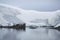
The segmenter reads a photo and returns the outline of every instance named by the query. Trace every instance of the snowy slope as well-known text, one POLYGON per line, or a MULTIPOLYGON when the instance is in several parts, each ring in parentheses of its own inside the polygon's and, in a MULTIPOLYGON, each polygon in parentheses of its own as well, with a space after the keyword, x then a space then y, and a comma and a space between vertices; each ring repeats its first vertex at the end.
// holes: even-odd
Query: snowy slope
POLYGON ((46 24, 51 25, 55 25, 59 23, 60 23, 60 16, 59 18, 60 14, 60 10, 49 12, 42 12, 31 10, 26 10, 21 12, 22 14, 17 16, 19 19, 23 20, 25 20, 23 21, 27 23, 27 27, 29 25, 48 25, 46 24), (20 17, 21 17, 22 18, 20 18, 20 17))
POLYGON ((57 10, 57 11, 52 11, 52 12, 40 12, 40 11, 35 11, 35 10, 24 10, 20 8, 14 7, 13 6, 7 5, 6 4, 0 4, 0 24, 5 25, 9 24, 9 23, 13 23, 16 24, 16 23, 22 23, 25 22, 28 27, 29 25, 39 25, 40 26, 40 25, 55 25, 60 23, 60 10, 57 10), (23 20, 21 21, 21 20, 23 20), (22 22, 22 21, 24 21, 22 22))
POLYGON ((11 23, 13 24, 22 23, 23 23, 23 21, 17 18, 16 15, 21 14, 20 11, 21 10, 23 9, 18 10, 20 9, 9 5, 1 4, 0 5, 0 25, 7 25, 11 23))

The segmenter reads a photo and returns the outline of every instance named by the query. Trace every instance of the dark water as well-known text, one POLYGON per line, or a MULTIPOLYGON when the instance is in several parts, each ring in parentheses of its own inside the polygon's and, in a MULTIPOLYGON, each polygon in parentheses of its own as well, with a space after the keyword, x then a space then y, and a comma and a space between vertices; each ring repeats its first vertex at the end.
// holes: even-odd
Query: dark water
POLYGON ((60 31, 52 29, 41 28, 33 29, 26 28, 26 31, 21 30, 9 29, 4 28, 0 29, 0 40, 60 40, 60 31))

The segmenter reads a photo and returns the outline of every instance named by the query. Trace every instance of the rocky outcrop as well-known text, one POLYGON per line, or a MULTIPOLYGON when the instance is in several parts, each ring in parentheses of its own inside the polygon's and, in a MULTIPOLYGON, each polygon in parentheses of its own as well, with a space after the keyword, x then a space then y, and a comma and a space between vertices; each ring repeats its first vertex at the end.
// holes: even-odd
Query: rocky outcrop
POLYGON ((5 26, 1 25, 0 28, 10 28, 20 30, 25 30, 26 28, 26 24, 25 23, 23 24, 15 24, 11 26, 5 26))

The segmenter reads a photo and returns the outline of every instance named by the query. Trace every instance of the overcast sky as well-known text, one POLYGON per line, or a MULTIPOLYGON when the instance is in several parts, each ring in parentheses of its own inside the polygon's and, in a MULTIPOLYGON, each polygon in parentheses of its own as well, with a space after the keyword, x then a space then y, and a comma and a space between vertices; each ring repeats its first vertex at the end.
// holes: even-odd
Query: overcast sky
POLYGON ((0 0, 0 3, 2 3, 11 5, 19 7, 24 9, 28 9, 31 10, 29 9, 33 10, 44 11, 51 11, 60 10, 60 0, 0 0))

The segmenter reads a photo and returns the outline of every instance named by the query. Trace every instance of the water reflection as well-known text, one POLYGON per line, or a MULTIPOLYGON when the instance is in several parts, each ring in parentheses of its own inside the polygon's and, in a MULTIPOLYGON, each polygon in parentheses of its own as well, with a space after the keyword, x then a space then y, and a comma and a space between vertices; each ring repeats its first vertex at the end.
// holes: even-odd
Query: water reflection
POLYGON ((1 30, 0 28, 0 40, 60 40, 60 31, 53 29, 42 28, 38 28, 34 29, 26 28, 26 31, 21 30, 11 29, 2 28, 1 30))

